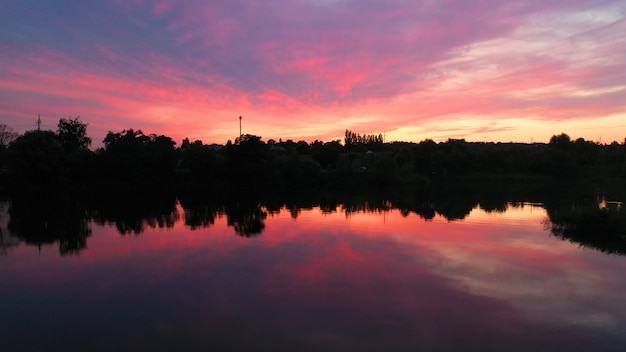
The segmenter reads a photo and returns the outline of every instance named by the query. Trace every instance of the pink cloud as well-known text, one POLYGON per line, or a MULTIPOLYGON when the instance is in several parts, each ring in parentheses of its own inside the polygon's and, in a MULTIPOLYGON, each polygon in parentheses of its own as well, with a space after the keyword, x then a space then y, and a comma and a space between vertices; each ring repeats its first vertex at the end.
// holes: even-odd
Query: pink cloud
MULTIPOLYGON (((245 114, 251 133, 265 136, 331 139, 340 138, 345 127, 364 133, 422 127, 446 121, 459 121, 457 134, 481 132, 494 119, 523 119, 567 124, 574 120, 599 118, 624 112, 623 90, 626 41, 622 34, 626 21, 615 9, 620 4, 609 0, 590 7, 583 2, 570 2, 566 8, 558 1, 504 3, 496 1, 455 2, 414 2, 410 1, 372 2, 280 2, 264 3, 237 1, 206 4, 197 0, 178 5, 170 1, 111 4, 84 16, 91 24, 65 22, 58 33, 49 29, 31 33, 16 24, 17 34, 34 39, 21 42, 9 36, 2 48, 7 54, 0 60, 2 89, 14 99, 0 99, 0 110, 9 112, 2 117, 19 125, 29 100, 37 105, 47 104, 51 115, 74 111, 98 122, 92 126, 106 131, 107 120, 124 122, 124 128, 155 128, 157 133, 172 133, 177 140, 193 134, 218 143, 232 138, 230 118, 245 114), (116 24, 110 27, 102 20, 115 14, 116 24), (470 126, 481 118, 484 124, 470 126), (42 36, 47 30, 52 38, 42 36)), ((497 131, 508 131, 518 127, 498 126, 497 131)), ((59 22, 54 13, 49 21, 59 22)))
POLYGON ((152 7, 152 14, 156 17, 161 17, 171 11, 174 5, 171 1, 165 0, 161 0, 163 1, 157 1, 152 7))

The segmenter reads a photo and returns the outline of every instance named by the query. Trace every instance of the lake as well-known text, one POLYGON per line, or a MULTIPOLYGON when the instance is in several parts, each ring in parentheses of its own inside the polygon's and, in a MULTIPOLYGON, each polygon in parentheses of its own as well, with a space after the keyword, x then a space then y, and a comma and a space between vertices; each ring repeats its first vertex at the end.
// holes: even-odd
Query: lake
POLYGON ((0 260, 0 351, 170 351, 175 350, 344 351, 621 351, 626 345, 626 257, 559 238, 543 203, 505 201, 495 208, 477 204, 459 216, 450 216, 439 210, 413 211, 384 201, 374 207, 366 202, 321 204, 299 207, 283 204, 244 203, 191 205, 177 199, 154 211, 141 212, 137 204, 128 208, 71 206, 68 210, 56 204, 41 209, 34 203, 15 201, 0 203, 2 249, 0 260), (71 220, 59 220, 63 213, 71 220))

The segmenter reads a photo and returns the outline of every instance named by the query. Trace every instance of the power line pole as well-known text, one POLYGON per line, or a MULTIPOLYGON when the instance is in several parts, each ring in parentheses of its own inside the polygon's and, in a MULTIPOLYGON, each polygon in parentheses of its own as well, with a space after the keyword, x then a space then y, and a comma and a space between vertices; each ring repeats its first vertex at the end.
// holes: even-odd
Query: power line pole
POLYGON ((239 119, 239 124, 240 130, 239 143, 241 142, 242 134, 242 117, 240 114, 239 119))
POLYGON ((37 128, 38 132, 40 130, 41 122, 42 122, 40 118, 40 114, 38 114, 37 124, 37 128))

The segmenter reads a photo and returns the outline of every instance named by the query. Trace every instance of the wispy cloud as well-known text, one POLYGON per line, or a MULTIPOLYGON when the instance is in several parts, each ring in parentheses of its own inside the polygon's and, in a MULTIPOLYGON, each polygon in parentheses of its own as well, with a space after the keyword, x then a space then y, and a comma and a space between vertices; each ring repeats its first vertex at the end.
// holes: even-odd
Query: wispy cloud
MULTIPOLYGON (((107 129, 140 128, 170 135, 177 139, 198 137, 208 142, 222 142, 234 136, 236 116, 245 115, 248 132, 271 138, 331 139, 339 137, 345 127, 365 133, 396 130, 398 138, 418 140, 429 137, 429 127, 444 123, 460 125, 454 136, 484 136, 484 126, 498 125, 490 134, 491 138, 525 140, 531 126, 567 129, 571 121, 593 121, 625 112, 626 104, 626 5, 619 1, 492 1, 311 1, 187 1, 182 4, 167 0, 90 2, 8 0, 1 9, 0 60, 0 116, 9 124, 24 125, 24 116, 38 112, 59 117, 80 113, 98 132, 94 139, 99 141, 107 129), (527 124, 506 125, 506 121, 526 120, 527 124)), ((620 141, 626 130, 607 125, 607 132, 620 141)), ((548 130, 548 136, 561 130, 548 130)))

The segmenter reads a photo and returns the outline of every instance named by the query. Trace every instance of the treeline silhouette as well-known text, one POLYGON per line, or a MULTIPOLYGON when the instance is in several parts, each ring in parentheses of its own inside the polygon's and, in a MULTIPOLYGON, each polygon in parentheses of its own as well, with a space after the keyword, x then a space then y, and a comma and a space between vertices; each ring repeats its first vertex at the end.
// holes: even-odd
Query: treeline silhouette
POLYGON ((169 228, 182 219, 191 230, 212 226, 217 216, 224 216, 237 235, 248 237, 260 235, 264 231, 266 216, 287 208, 295 219, 302 209, 320 208, 322 212, 342 212, 347 215, 364 211, 380 212, 398 208, 403 215, 415 214, 427 221, 439 215, 451 221, 463 219, 477 206, 487 211, 504 211, 509 206, 523 206, 524 202, 542 202, 548 211, 548 229, 557 237, 610 253, 626 254, 626 208, 600 209, 596 202, 597 184, 607 179, 615 183, 610 189, 622 187, 626 176, 626 143, 600 144, 562 134, 553 136, 549 143, 474 143, 461 140, 384 143, 381 135, 361 135, 346 129, 344 141, 263 141, 261 137, 247 134, 219 146, 185 139, 178 148, 172 138, 131 129, 107 133, 101 149, 91 150, 86 124, 78 118, 60 119, 57 131, 29 131, 21 135, 0 124, 0 189, 10 197, 8 230, 11 236, 0 232, 0 253, 4 253, 18 241, 39 246, 58 242, 60 254, 75 254, 84 249, 91 234, 90 223, 114 225, 121 235, 140 234, 147 228, 169 228), (177 211, 177 203, 185 210, 182 214, 177 211))
POLYGON ((573 140, 566 134, 554 135, 548 143, 509 143, 467 142, 459 138, 437 143, 429 139, 419 143, 401 142, 384 143, 381 135, 361 135, 346 129, 344 141, 314 142, 273 140, 263 141, 262 137, 248 134, 222 145, 208 145, 200 141, 183 140, 180 146, 167 135, 144 134, 141 130, 126 129, 120 132, 109 132, 103 140, 104 147, 93 151, 89 149, 92 140, 87 136, 87 124, 77 118, 60 119, 57 131, 29 131, 21 135, 7 133, 6 125, 0 132, 0 178, 13 189, 53 188, 126 190, 135 188, 174 185, 181 187, 209 189, 271 187, 286 189, 368 188, 400 185, 425 188, 435 183, 462 178, 489 179, 528 179, 532 178, 561 179, 612 177, 626 178, 626 143, 598 144, 581 138, 573 140))

